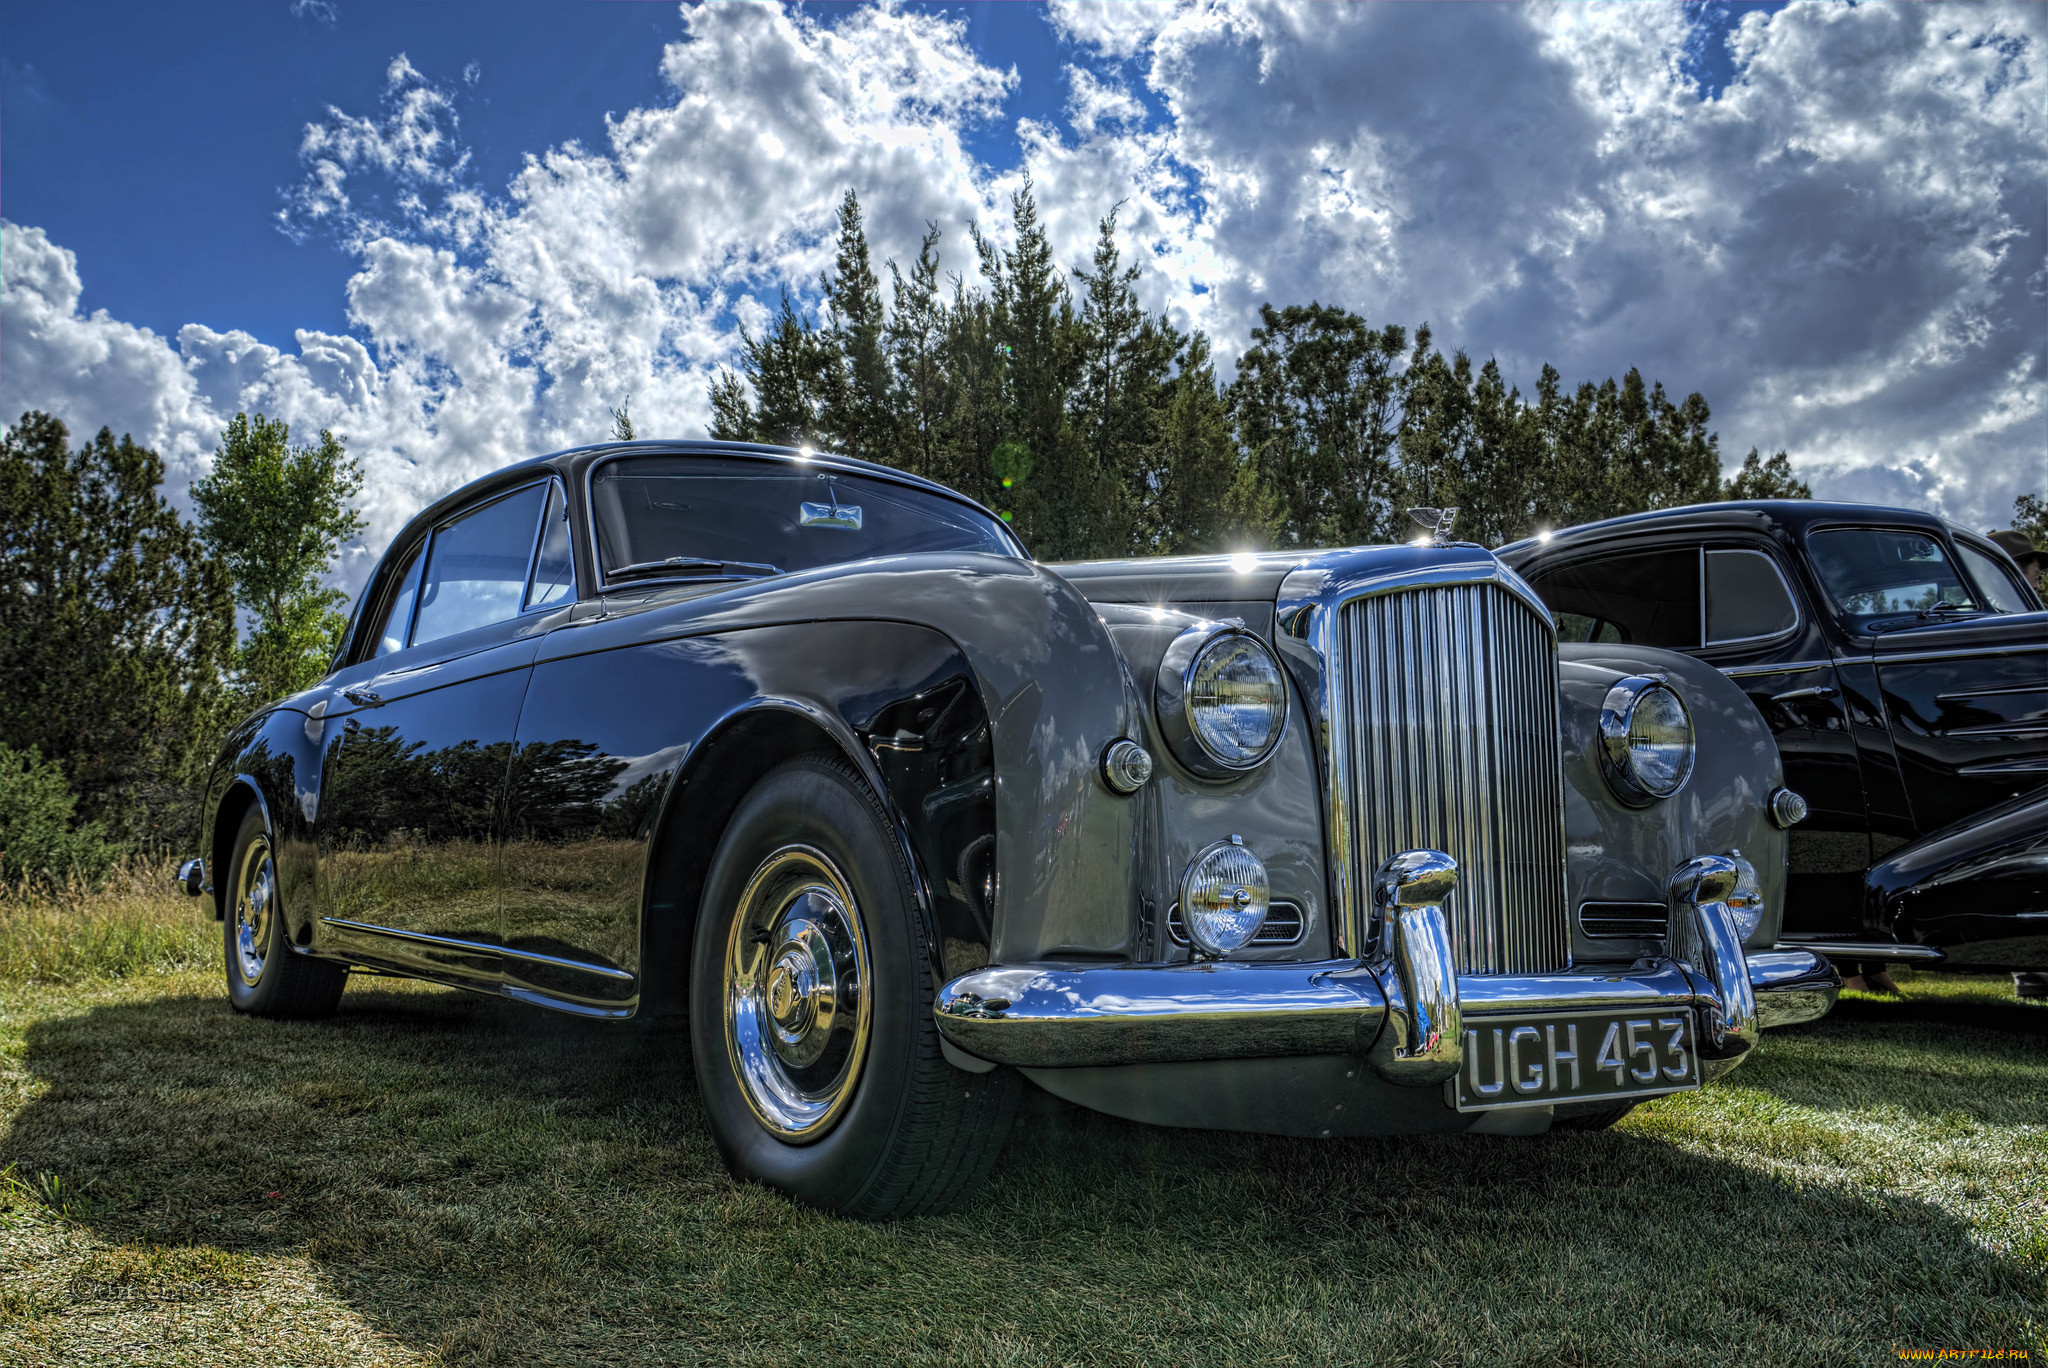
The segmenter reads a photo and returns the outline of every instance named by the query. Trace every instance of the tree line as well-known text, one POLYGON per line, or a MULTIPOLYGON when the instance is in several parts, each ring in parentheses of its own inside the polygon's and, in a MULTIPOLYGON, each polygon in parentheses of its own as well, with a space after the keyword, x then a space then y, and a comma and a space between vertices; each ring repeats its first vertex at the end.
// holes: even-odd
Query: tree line
POLYGON ((1767 459, 1754 450, 1725 485, 1707 400, 1695 392, 1678 401, 1638 372, 1571 388, 1546 364, 1529 398, 1505 381, 1496 362, 1438 348, 1429 326, 1373 325, 1355 312, 1318 303, 1263 308, 1231 381, 1219 379, 1209 339, 1141 306, 1138 265, 1125 265, 1115 239, 1116 211, 1104 216, 1091 262, 1059 268, 1028 184, 1012 198, 1013 245, 1004 248, 970 225, 975 274, 941 276, 939 226, 929 225, 909 271, 887 262, 888 290, 874 267, 858 199, 850 190, 838 210, 835 267, 821 279, 816 317, 787 296, 761 334, 745 333, 737 371, 725 370, 711 389, 713 437, 820 447, 910 470, 951 486, 1000 511, 1042 560, 1369 543, 1407 537, 1406 507, 1457 505, 1460 534, 1496 546, 1541 528, 1726 497, 1810 497, 1782 451, 1767 459))

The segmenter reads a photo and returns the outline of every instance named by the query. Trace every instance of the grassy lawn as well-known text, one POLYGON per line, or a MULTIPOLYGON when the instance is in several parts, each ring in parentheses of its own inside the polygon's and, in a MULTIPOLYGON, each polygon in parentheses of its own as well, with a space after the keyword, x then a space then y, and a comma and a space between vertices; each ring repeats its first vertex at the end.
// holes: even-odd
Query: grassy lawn
POLYGON ((2012 998, 2009 980, 1903 976, 1905 1000, 1854 998, 1816 1026, 1769 1035, 1757 1058, 1705 1093, 1644 1106, 1609 1134, 1320 1143, 1146 1128, 1068 1109, 1025 1116, 985 1192, 957 1216, 872 1228, 819 1215, 728 1179, 702 1127, 682 1040, 562 1018, 473 995, 367 977, 352 984, 335 1021, 294 1025, 235 1017, 216 979, 217 933, 193 924, 189 906, 140 883, 98 899, 0 906, 0 1364, 653 1363, 829 1364, 1878 1363, 1902 1348, 2048 1348, 2048 1009, 2012 998))

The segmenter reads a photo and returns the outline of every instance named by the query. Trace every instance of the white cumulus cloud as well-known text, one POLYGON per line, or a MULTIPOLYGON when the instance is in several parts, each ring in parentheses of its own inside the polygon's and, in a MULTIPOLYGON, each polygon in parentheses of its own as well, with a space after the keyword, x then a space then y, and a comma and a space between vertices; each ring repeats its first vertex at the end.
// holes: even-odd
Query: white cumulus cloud
MULTIPOLYGON (((2048 441, 2048 117, 2048 13, 2039 6, 1798 5, 1745 18, 1730 40, 1736 79, 1709 99, 1692 76, 1701 30, 1678 5, 1361 6, 1063 3, 1048 13, 1068 56, 1062 117, 1005 122, 1017 78, 999 54, 977 54, 958 18, 880 6, 831 16, 750 4, 684 8, 675 39, 650 52, 669 95, 610 117, 602 144, 538 147, 505 185, 480 185, 461 136, 465 72, 428 73, 395 56, 377 109, 328 112, 305 130, 284 226, 338 242, 351 256, 347 336, 300 330, 293 352, 191 323, 170 339, 80 306, 79 262, 35 227, 6 224, 0 297, 0 408, 48 408, 82 429, 107 423, 158 446, 181 478, 201 472, 228 415, 245 408, 342 433, 368 470, 369 549, 432 497, 506 461, 600 437, 627 396, 643 433, 701 434, 709 380, 787 289, 813 302, 840 196, 858 191, 878 260, 911 258, 928 220, 946 231, 947 269, 973 273, 964 224, 1005 236, 1008 195, 1030 175, 1061 262, 1083 264, 1111 206, 1149 304, 1210 332, 1228 363, 1264 303, 1325 302, 1386 322, 1432 323, 1440 343, 1496 356, 1526 391, 1545 360, 1576 382, 1637 366, 1679 391, 1705 392, 1731 462, 1751 445, 1788 448, 1822 494, 1927 503, 1983 527, 2002 523, 2016 492, 2041 488, 2048 441), (1015 134, 1015 159, 986 165, 971 139, 984 129, 1015 134)), ((359 583, 369 552, 357 550, 342 580, 359 583)))

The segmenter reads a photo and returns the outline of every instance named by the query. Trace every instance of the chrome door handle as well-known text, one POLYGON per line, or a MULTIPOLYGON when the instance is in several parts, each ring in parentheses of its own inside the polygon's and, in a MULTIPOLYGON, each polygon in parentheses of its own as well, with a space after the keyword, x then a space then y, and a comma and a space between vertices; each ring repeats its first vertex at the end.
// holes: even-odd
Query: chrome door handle
POLYGON ((369 689, 350 687, 341 690, 342 696, 352 703, 360 707, 380 707, 384 701, 379 694, 369 689))
POLYGON ((1838 689, 1832 686, 1813 686, 1789 691, 1773 695, 1771 701, 1775 703, 1786 703, 1798 701, 1830 699, 1838 695, 1838 689))

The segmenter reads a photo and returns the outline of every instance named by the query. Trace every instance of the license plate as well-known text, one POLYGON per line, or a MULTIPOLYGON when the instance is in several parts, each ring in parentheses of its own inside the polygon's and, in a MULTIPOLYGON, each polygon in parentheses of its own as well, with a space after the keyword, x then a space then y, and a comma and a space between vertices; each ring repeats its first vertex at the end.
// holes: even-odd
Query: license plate
POLYGON ((1464 1065, 1451 1084, 1454 1106, 1460 1112, 1554 1105, 1566 1102, 1659 1095, 1699 1086, 1699 1073, 1692 1011, 1687 1009, 1663 1012, 1589 1012, 1467 1019, 1464 1026, 1464 1065))

